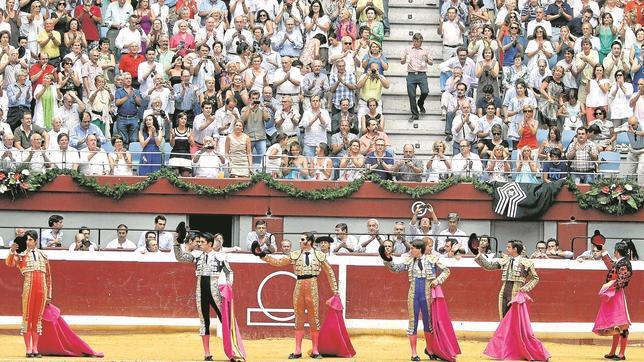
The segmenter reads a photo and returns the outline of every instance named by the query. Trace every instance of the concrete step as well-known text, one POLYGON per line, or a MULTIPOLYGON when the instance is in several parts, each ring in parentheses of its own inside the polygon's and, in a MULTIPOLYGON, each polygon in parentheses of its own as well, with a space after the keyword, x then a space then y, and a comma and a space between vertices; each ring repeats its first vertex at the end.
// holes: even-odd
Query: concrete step
MULTIPOLYGON (((390 23, 395 24, 400 22, 426 25, 429 24, 438 24, 439 20, 439 10, 437 9, 426 6, 418 7, 406 7, 393 6, 389 5, 389 17, 390 23)), ((396 27, 392 26, 393 30, 396 27)))
MULTIPOLYGON (((389 69, 384 73, 387 78, 394 76, 407 76, 407 64, 401 64, 399 59, 393 61, 388 58, 389 62, 389 69)), ((433 78, 439 78, 440 74, 440 71, 437 66, 430 66, 428 73, 428 77, 433 78)), ((435 81, 438 82, 438 80, 435 81)))
POLYGON ((402 155, 403 146, 406 144, 410 144, 414 145, 415 149, 415 153, 418 155, 432 155, 432 146, 435 141, 440 140, 444 140, 444 135, 415 135, 411 138, 410 135, 396 134, 388 134, 391 144, 397 155, 402 155))
POLYGON ((434 9, 438 10, 438 1, 432 0, 389 0, 389 8, 396 7, 404 7, 425 8, 434 9), (429 6, 425 4, 432 4, 429 6))
MULTIPOLYGON (((397 114, 410 115, 409 104, 408 96, 404 95, 383 95, 382 102, 383 100, 383 110, 385 115, 393 115, 397 114)), ((440 99, 436 97, 430 97, 425 101, 425 106, 427 113, 427 115, 440 116, 440 99)))
POLYGON ((393 134, 409 135, 411 140, 416 134, 433 135, 444 135, 444 130, 445 122, 440 121, 439 118, 431 117, 428 121, 425 116, 418 121, 410 122, 406 118, 404 119, 397 115, 393 115, 386 117, 385 130, 388 135, 393 134))
POLYGON ((401 23, 403 24, 396 24, 392 26, 390 36, 385 38, 385 45, 387 41, 407 41, 408 44, 411 45, 411 40, 414 33, 420 33, 423 37, 424 41, 430 42, 427 44, 434 44, 438 40, 442 41, 437 32, 438 25, 434 24, 428 24, 420 28, 415 26, 415 24, 401 23))

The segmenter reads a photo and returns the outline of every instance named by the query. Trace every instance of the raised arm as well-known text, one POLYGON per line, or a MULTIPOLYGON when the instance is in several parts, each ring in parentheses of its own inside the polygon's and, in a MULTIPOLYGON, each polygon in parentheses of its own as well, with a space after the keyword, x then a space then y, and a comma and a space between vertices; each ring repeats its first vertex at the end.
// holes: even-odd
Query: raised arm
POLYGON ((489 261, 484 254, 484 252, 479 251, 479 254, 475 257, 474 261, 480 266, 486 270, 490 271, 497 270, 501 269, 501 266, 499 262, 495 260, 496 261, 489 261))

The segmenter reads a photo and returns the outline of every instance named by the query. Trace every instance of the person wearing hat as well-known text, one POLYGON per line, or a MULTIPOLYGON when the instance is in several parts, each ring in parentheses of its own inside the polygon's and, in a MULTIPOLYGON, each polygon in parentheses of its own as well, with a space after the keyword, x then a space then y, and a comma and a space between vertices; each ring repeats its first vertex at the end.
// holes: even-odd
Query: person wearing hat
POLYGON ((615 249, 613 255, 617 260, 612 259, 606 249, 602 253, 602 260, 608 269, 608 271, 605 282, 600 291, 601 304, 593 328, 593 332, 600 336, 612 336, 612 342, 610 352, 604 356, 605 359, 622 360, 626 360, 625 351, 628 343, 629 327, 631 323, 628 312, 626 298, 624 290, 629 284, 633 272, 631 263, 629 259, 629 247, 626 242, 620 241, 615 245, 615 249), (617 344, 621 347, 616 355, 617 344))
POLYGON ((585 260, 601 260, 602 256, 602 252, 606 241, 605 237, 601 234, 599 230, 595 230, 592 237, 590 239, 591 248, 585 251, 576 258, 577 262, 581 262, 585 260))
POLYGON ((462 230, 458 228, 458 226, 460 219, 458 214, 454 212, 448 213, 448 227, 440 232, 438 236, 434 245, 434 250, 438 251, 444 248, 447 238, 453 238, 458 240, 458 248, 462 250, 463 253, 467 253, 467 234, 462 230))
POLYGON ((42 333, 42 319, 45 306, 51 302, 52 292, 50 265, 47 257, 37 246, 39 239, 36 230, 27 230, 24 237, 15 238, 5 262, 8 267, 17 267, 20 271, 24 278, 22 298, 22 322, 19 334, 23 335, 26 348, 26 358, 42 357, 38 350, 38 344, 39 338, 42 333))
POLYGON ((293 293, 293 297, 295 316, 295 351, 289 355, 287 359, 298 359, 302 357, 302 341, 305 334, 304 325, 308 321, 311 335, 312 345, 311 358, 318 359, 322 357, 318 349, 320 323, 319 318, 318 277, 321 272, 325 272, 332 292, 338 296, 337 282, 334 273, 327 259, 327 255, 320 251, 313 249, 313 244, 316 239, 312 232, 303 233, 300 239, 300 250, 292 251, 287 257, 275 258, 262 250, 258 241, 254 241, 251 246, 251 252, 265 262, 271 265, 279 267, 292 265, 297 279, 293 293))
POLYGON ((444 337, 444 331, 442 325, 447 321, 440 321, 436 319, 447 314, 434 315, 433 297, 435 293, 434 288, 440 288, 440 285, 446 281, 450 274, 450 270, 442 264, 437 256, 426 253, 426 245, 423 240, 417 239, 412 242, 409 256, 401 263, 395 263, 392 256, 394 255, 393 243, 387 239, 379 249, 379 253, 385 267, 395 273, 406 272, 410 283, 407 301, 409 314, 407 333, 410 343, 412 361, 421 361, 416 350, 419 315, 422 315, 426 346, 424 352, 431 359, 437 358, 451 361, 455 360, 456 354, 460 353, 455 336, 448 337, 451 343, 437 343, 438 338, 444 337), (448 348, 441 350, 436 347, 448 345, 455 348, 448 348), (438 324, 439 328, 434 329, 438 324))
POLYGON ((332 237, 328 236, 323 236, 316 238, 315 242, 317 245, 316 249, 320 251, 326 255, 327 257, 332 255, 332 251, 331 244, 334 241, 332 237))

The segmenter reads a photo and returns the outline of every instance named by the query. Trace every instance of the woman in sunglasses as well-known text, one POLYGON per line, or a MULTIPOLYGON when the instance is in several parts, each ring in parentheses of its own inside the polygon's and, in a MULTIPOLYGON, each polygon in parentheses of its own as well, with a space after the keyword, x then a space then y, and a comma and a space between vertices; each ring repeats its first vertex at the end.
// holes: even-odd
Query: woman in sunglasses
POLYGON ((607 118, 606 110, 603 108, 596 108, 594 113, 595 117, 593 121, 589 123, 589 126, 597 125, 600 131, 600 133, 596 135, 595 139, 595 143, 597 146, 599 152, 606 151, 612 151, 614 143, 616 139, 616 134, 614 131, 614 126, 612 121, 607 118))

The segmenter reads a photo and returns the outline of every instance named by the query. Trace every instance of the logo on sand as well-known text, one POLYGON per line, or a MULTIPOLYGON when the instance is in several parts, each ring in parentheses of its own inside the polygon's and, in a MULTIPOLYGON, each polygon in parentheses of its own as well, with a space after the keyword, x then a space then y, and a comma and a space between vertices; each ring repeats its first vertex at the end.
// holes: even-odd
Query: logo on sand
POLYGON ((296 275, 290 272, 284 271, 278 271, 270 274, 265 277, 260 284, 257 290, 257 301, 258 307, 254 308, 247 308, 247 319, 246 324, 249 326, 295 326, 293 321, 295 317, 294 310, 290 304, 288 308, 269 308, 265 307, 262 298, 262 291, 266 283, 275 277, 282 276, 290 277, 296 280, 296 275), (264 318, 253 320, 253 316, 260 312, 271 321, 262 321, 264 318), (280 314, 275 316, 273 313, 280 314))

